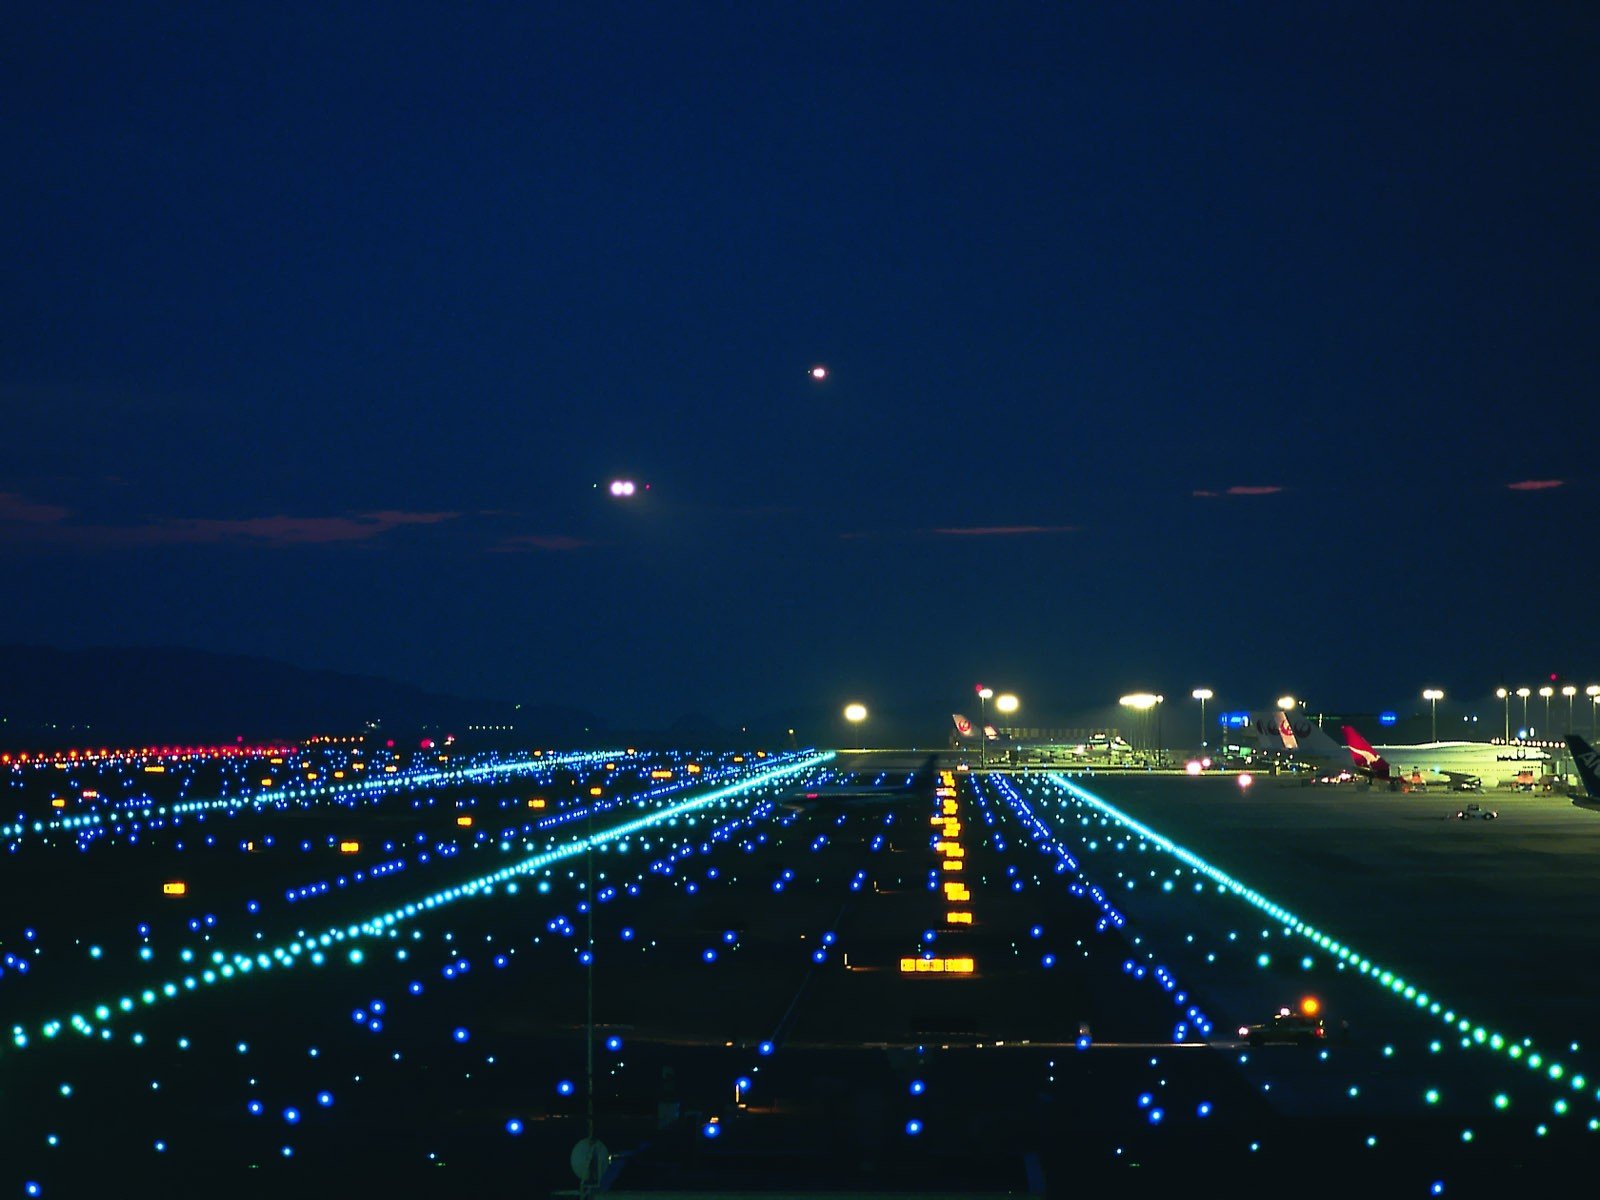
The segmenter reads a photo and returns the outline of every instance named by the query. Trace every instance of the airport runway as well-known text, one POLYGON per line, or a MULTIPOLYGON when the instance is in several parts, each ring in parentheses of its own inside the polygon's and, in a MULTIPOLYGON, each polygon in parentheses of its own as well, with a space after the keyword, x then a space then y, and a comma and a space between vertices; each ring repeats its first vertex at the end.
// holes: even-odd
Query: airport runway
MULTIPOLYGON (((1498 822, 1445 821, 1451 799, 1238 785, 1228 778, 917 773, 924 755, 846 754, 811 767, 802 756, 649 756, 504 765, 409 763, 414 780, 242 809, 237 798, 260 768, 192 781, 136 779, 185 802, 225 786, 234 799, 196 810, 105 808, 135 785, 106 778, 85 817, 50 807, 51 774, 19 774, 30 819, 10 824, 0 947, 29 961, 0 978, 0 998, 21 1042, 0 1047, 6 1185, 44 1195, 92 1194, 112 1184, 155 1192, 202 1174, 241 1194, 347 1195, 352 1187, 433 1195, 515 1189, 556 1195, 576 1183, 566 1158, 588 1126, 586 1027, 593 982, 594 1130, 616 1155, 605 1181, 614 1194, 1060 1194, 1073 1188, 1152 1196, 1185 1186, 1303 1192, 1307 1174, 1386 1195, 1485 1195, 1539 1183, 1593 1154, 1600 1115, 1579 1009, 1594 979, 1592 940, 1580 901, 1600 817, 1545 798, 1496 799, 1498 822), (1236 1029, 1311 995, 1323 1004, 1330 1037, 1313 1046, 1244 1047, 1236 1029), (177 875, 193 889, 185 898, 146 900, 177 875), (1374 978, 1398 973, 1410 997, 1374 978)), ((310 788, 347 786, 354 764, 331 755, 290 764, 310 788)))

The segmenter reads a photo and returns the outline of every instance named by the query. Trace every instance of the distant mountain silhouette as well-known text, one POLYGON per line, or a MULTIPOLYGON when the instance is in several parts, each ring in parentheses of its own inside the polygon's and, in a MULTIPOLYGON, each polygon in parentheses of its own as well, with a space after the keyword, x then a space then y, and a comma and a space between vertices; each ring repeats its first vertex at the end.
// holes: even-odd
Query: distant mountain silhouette
POLYGON ((49 647, 0 645, 0 747, 14 749, 228 741, 299 740, 318 733, 345 735, 370 732, 369 721, 398 743, 415 736, 454 733, 462 744, 497 743, 531 746, 579 746, 614 740, 600 719, 578 709, 455 697, 386 679, 302 668, 272 660, 179 648, 102 647, 72 650, 49 647), (512 731, 482 734, 469 733, 469 726, 514 726, 512 731))

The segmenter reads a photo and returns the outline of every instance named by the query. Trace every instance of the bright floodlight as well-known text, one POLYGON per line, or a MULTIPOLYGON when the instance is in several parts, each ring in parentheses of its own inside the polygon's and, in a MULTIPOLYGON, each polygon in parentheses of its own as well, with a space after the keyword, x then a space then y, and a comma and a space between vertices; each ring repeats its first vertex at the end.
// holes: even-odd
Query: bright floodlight
POLYGON ((1152 708, 1161 701, 1161 697, 1148 693, 1135 693, 1123 696, 1119 700, 1119 704, 1136 709, 1145 710, 1152 708))
POLYGON ((986 701, 993 697, 994 693, 992 689, 982 685, 978 685, 976 689, 977 696, 986 701))
POLYGON ((1286 695, 1281 697, 1277 701, 1278 707, 1286 712, 1291 711, 1297 706, 1297 699, 1291 695, 1286 695))
POLYGON ((1531 690, 1525 686, 1517 689, 1515 695, 1526 700, 1531 694, 1531 690))
POLYGON ((1538 694, 1545 699, 1549 699, 1554 695, 1554 691, 1553 687, 1547 685, 1539 689, 1538 694))
POLYGON ((1432 701, 1437 701, 1444 698, 1443 690, 1430 688, 1422 690, 1422 698, 1432 701))
POLYGON ((1005 693, 998 696, 995 700, 997 711, 1008 715, 1016 712, 1019 706, 1019 699, 1013 694, 1005 693))
POLYGON ((828 375, 828 371, 826 367, 822 365, 816 365, 810 369, 809 374, 812 379, 819 381, 826 379, 828 375))
POLYGON ((1213 698, 1214 694, 1212 690, 1208 688, 1196 688, 1191 692, 1192 698, 1201 701, 1207 701, 1213 698))
POLYGON ((844 707, 843 714, 846 719, 854 723, 858 723, 864 720, 868 714, 866 707, 858 702, 853 702, 844 707))
POLYGON ((611 482, 609 486, 610 494, 616 497, 623 497, 635 495, 637 485, 631 480, 619 479, 611 482))
POLYGON ((1591 684, 1585 688, 1585 694, 1591 697, 1595 697, 1600 696, 1600 685, 1591 684))
POLYGON ((1503 700, 1507 699, 1509 694, 1507 689, 1504 687, 1496 688, 1495 697, 1503 700))
POLYGON ((1571 698, 1576 695, 1578 689, 1573 685, 1566 685, 1561 688, 1561 695, 1571 698))

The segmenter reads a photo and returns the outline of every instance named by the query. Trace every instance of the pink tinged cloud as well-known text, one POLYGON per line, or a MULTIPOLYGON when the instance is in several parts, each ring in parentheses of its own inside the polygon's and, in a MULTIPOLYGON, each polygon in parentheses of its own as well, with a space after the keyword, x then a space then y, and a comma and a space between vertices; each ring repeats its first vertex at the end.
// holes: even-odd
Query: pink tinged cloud
POLYGON ((1071 525, 1016 525, 1010 526, 936 528, 932 532, 945 536, 1011 536, 1066 533, 1078 531, 1079 527, 1071 525))
POLYGON ((361 541, 376 537, 402 526, 435 524, 456 518, 459 513, 413 513, 385 511, 350 517, 298 517, 278 516, 229 520, 192 518, 178 519, 130 531, 147 541, 181 543, 249 542, 270 545, 305 545, 361 541))
POLYGON ((595 544, 583 539, 566 535, 547 535, 527 534, 507 538, 493 548, 496 552, 538 551, 555 552, 572 551, 585 548, 595 544))
POLYGON ((70 514, 70 510, 59 506, 33 502, 16 493, 0 492, 0 522, 24 524, 47 524, 65 520, 70 514))
POLYGON ((87 549, 193 545, 244 545, 272 547, 348 544, 369 541, 401 527, 434 525, 455 519, 458 513, 382 511, 353 516, 293 517, 282 515, 239 519, 175 518, 130 525, 78 524, 65 521, 68 511, 31 503, 9 504, 0 494, 0 534, 13 544, 87 549))
POLYGON ((1540 480, 1524 480, 1510 483, 1506 485, 1508 490, 1523 491, 1537 491, 1558 488, 1564 485, 1565 481, 1558 479, 1542 479, 1540 480))

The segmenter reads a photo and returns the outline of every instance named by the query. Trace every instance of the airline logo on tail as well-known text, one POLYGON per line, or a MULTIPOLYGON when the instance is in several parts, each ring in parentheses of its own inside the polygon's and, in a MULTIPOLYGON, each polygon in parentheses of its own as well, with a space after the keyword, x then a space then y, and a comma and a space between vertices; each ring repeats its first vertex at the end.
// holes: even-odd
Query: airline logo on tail
POLYGON ((960 714, 952 714, 952 718, 957 732, 960 737, 965 738, 972 736, 973 730, 972 724, 968 718, 960 714))
POLYGON ((1600 752, 1590 747, 1586 741, 1577 735, 1569 734, 1566 739, 1585 789, 1589 797, 1600 800, 1600 752))
POLYGON ((1357 769, 1375 779, 1384 780, 1389 778, 1389 765, 1385 759, 1380 756, 1359 732, 1347 724, 1343 730, 1347 745, 1357 769))
POLYGON ((1277 749, 1294 750, 1311 747, 1301 745, 1311 734, 1315 726, 1308 723, 1296 724, 1292 723, 1284 711, 1278 710, 1269 718, 1258 718, 1253 722, 1256 732, 1266 739, 1277 739, 1277 749))
POLYGON ((1298 749, 1298 741, 1295 731, 1284 712, 1280 710, 1276 713, 1277 726, 1276 731, 1287 749, 1298 749))

